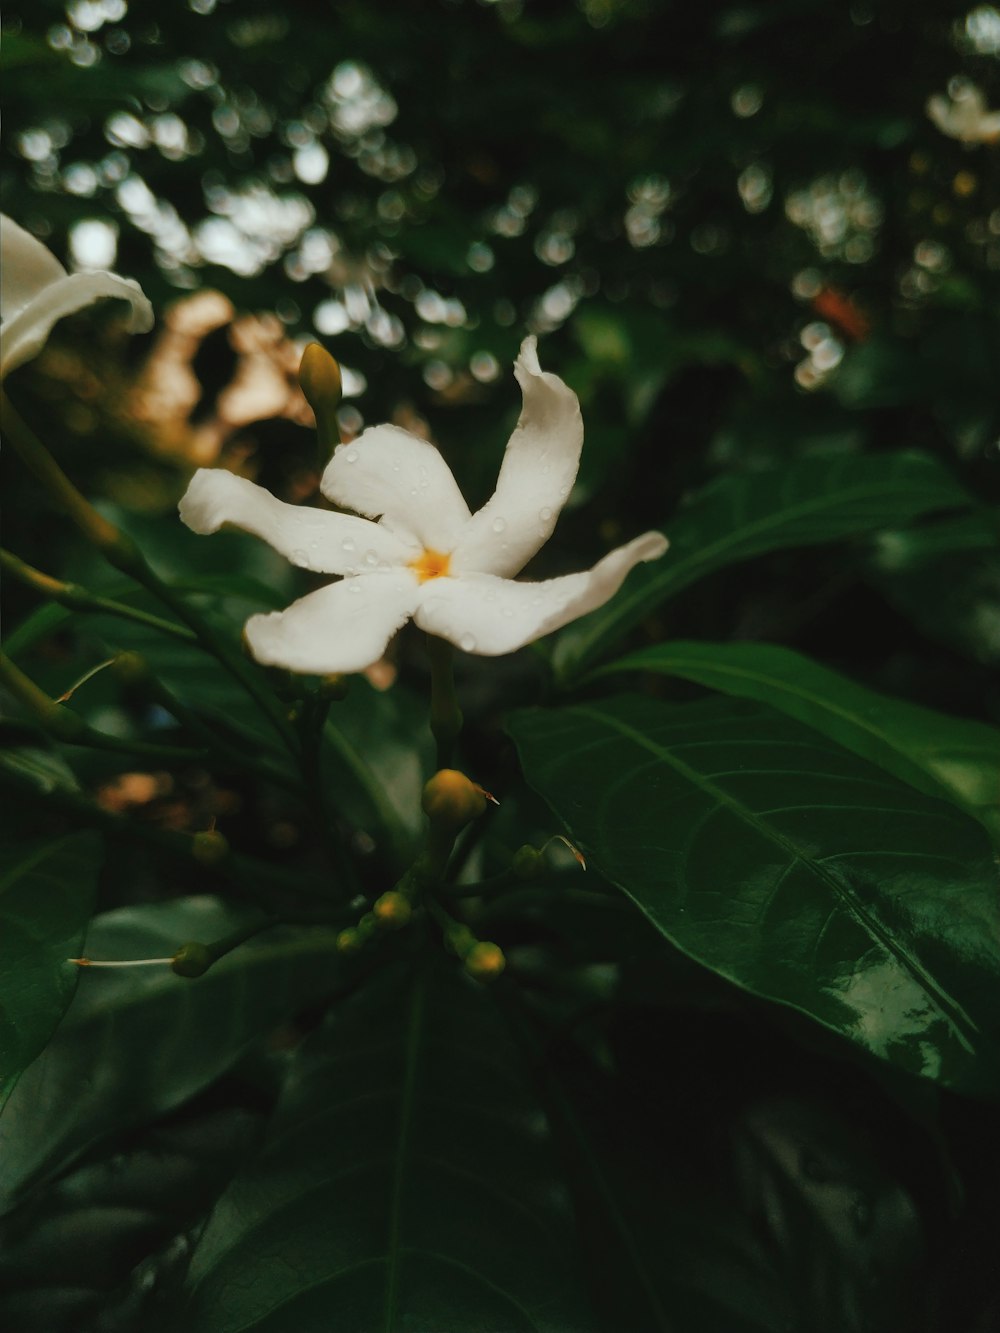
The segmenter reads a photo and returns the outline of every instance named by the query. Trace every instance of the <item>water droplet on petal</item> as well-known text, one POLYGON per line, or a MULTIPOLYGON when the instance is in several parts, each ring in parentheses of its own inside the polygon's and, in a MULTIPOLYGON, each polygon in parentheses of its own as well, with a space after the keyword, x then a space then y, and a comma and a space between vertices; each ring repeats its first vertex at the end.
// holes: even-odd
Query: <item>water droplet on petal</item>
POLYGON ((346 552, 353 552, 356 548, 355 542, 351 539, 347 538, 342 541, 342 549, 346 552))
POLYGON ((357 462, 360 455, 356 449, 350 448, 345 454, 345 460, 349 465, 357 462))
POLYGON ((466 633, 460 636, 459 645, 464 652, 473 652, 476 646, 476 637, 469 633, 466 633))
POLYGON ((378 558, 377 554, 374 550, 370 549, 365 552, 364 559, 364 563, 369 566, 374 566, 378 564, 378 558))
POLYGON ((542 522, 546 522, 552 518, 552 509, 548 507, 543 507, 539 512, 539 518, 542 522))
POLYGON ((307 554, 302 548, 295 548, 290 552, 292 564, 302 567, 309 567, 309 562, 307 554))
POLYGON ((501 517, 498 517, 492 521, 492 531, 498 534, 503 532, 506 528, 507 524, 505 519, 501 517))
POLYGON ((358 595, 360 594, 362 590, 359 582, 355 580, 350 580, 348 583, 349 590, 351 594, 358 595))

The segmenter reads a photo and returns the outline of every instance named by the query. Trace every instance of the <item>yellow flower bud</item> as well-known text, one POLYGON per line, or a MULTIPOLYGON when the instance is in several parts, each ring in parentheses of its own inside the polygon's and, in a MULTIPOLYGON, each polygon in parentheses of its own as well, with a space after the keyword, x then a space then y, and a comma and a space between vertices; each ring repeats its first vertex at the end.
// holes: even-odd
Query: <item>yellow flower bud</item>
POLYGON ((482 814, 486 807, 486 798, 483 792, 463 774, 454 769, 441 769, 424 786, 422 797, 422 808, 432 823, 456 832, 482 814))
POLYGON ((308 344, 300 361, 299 380, 303 393, 318 419, 325 414, 334 412, 342 399, 342 378, 340 368, 334 357, 316 342, 308 344))
POLYGON ((379 926, 390 929, 400 929, 408 923, 412 914, 412 908, 408 899, 400 892, 394 890, 383 893, 373 906, 373 913, 379 926))
POLYGON ((499 977, 506 967, 506 961, 503 952, 496 944, 486 941, 480 941, 465 955, 464 964, 466 971, 475 979, 483 982, 492 981, 499 977))
POLYGON ((349 927, 338 934, 336 941, 336 947, 339 952, 345 954, 355 954, 364 946, 364 936, 357 928, 349 927))

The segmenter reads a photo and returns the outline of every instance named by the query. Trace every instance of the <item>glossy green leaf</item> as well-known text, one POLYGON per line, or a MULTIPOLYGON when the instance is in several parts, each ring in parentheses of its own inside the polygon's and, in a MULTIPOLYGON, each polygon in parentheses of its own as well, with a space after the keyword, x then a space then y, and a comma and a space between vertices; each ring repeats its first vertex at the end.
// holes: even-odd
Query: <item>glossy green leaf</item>
POLYGON ((725 700, 676 707, 632 696, 574 708, 522 711, 510 723, 527 779, 565 821, 571 838, 671 941, 695 959, 756 994, 793 1006, 869 1051, 912 1072, 967 1091, 1000 1093, 1000 1023, 995 1000, 1000 973, 1000 898, 992 850, 983 829, 946 803, 923 796, 800 724, 760 706, 725 700))
POLYGON ((647 1333, 784 1333, 793 1328, 818 1333, 866 1333, 910 1314, 921 1247, 921 1222, 900 1178, 899 1162, 885 1162, 866 1122, 872 1101, 828 1105, 804 1092, 790 1095, 782 1085, 794 1063, 775 1065, 765 1037, 680 1009, 651 1020, 648 1011, 623 1011, 612 1034, 613 1072, 591 1068, 582 1053, 558 1042, 547 1050, 541 1072, 542 1094, 572 1187, 589 1283, 606 1333, 635 1329, 647 1333), (621 1030, 628 1029, 628 1057, 623 1063, 621 1030))
MULTIPOLYGON (((84 970, 77 994, 55 1039, 21 1080, 0 1118, 0 1154, 5 1162, 0 1201, 10 1201, 35 1179, 47 1177, 91 1146, 126 1128, 167 1112, 197 1093, 234 1063, 250 1043, 331 988, 335 975, 334 932, 321 927, 270 930, 232 952, 196 981, 177 977, 167 966, 84 970)), ((129 959, 171 956, 186 940, 210 941, 226 935, 246 920, 246 914, 213 898, 199 897, 121 909, 96 918, 87 936, 86 955, 93 959, 129 959)))
POLYGON ((187 1299, 173 1327, 186 1333, 278 1333, 291 1329, 378 1330, 420 1333, 475 1329, 483 1333, 586 1333, 590 1323, 568 1253, 568 1217, 551 1175, 546 1132, 510 1041, 488 995, 449 972, 442 975, 391 974, 337 1009, 300 1054, 262 1152, 220 1200, 192 1260, 187 1299))
POLYGON ((0 983, 3 992, 0 1007, 0 1106, 9 1097, 19 1076, 45 1047, 73 997, 80 970, 68 960, 79 954, 85 928, 92 911, 102 855, 101 841, 96 835, 79 834, 55 839, 37 839, 25 844, 5 846, 0 852, 0 983))
POLYGON ((423 784, 433 767, 433 747, 426 704, 400 684, 386 691, 375 690, 363 677, 352 678, 347 699, 332 706, 324 729, 329 758, 327 766, 329 792, 337 810, 372 836, 384 836, 400 859, 412 854, 424 821, 419 799, 423 784))
POLYGON ((880 536, 867 563, 868 576, 886 600, 920 628, 927 637, 943 643, 975 662, 994 670, 1000 663, 1000 531, 995 515, 985 512, 943 520, 909 531, 889 531, 880 536))
POLYGON ((1000 731, 981 723, 953 717, 879 694, 789 649, 775 645, 755 643, 716 644, 675 641, 641 650, 599 670, 600 675, 645 671, 685 678, 727 694, 756 700, 786 713, 928 794, 946 798, 981 820, 995 836, 1000 835, 1000 731))
POLYGON ((577 675, 659 605, 714 570, 774 550, 839 541, 906 522, 927 512, 967 506, 970 500, 946 470, 934 458, 915 453, 802 460, 780 470, 723 477, 698 493, 665 526, 672 547, 662 559, 634 570, 623 590, 605 607, 576 623, 560 636, 553 659, 557 674, 565 681, 577 675))
POLYGON ((201 1221, 233 1174, 256 1135, 262 1116, 238 1106, 193 1111, 189 1108, 84 1160, 30 1197, 0 1220, 0 1326, 22 1333, 79 1333, 99 1317, 101 1333, 124 1333, 152 1326, 146 1310, 160 1270, 170 1262, 170 1250, 184 1254, 183 1233, 201 1221))

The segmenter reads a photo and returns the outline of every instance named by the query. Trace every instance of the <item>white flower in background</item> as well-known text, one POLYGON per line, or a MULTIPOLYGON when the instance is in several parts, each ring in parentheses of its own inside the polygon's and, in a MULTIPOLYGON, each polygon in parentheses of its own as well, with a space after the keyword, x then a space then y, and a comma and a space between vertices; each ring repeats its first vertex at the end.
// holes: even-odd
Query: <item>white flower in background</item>
POLYGON ((343 578, 305 596, 282 612, 250 617, 245 632, 252 653, 263 664, 316 674, 361 671, 376 662, 397 630, 411 617, 421 629, 446 639, 467 652, 490 656, 509 653, 606 603, 637 563, 659 558, 668 547, 662 534, 650 531, 604 557, 591 570, 539 582, 515 582, 513 578, 549 538, 577 475, 584 431, 577 396, 557 376, 540 370, 534 337, 525 340, 514 369, 524 397, 521 415, 506 449, 494 496, 472 515, 447 464, 433 445, 389 424, 366 429, 353 443, 338 446, 320 482, 325 497, 366 517, 291 506, 249 481, 223 470, 199 469, 180 504, 181 519, 197 533, 212 533, 227 523, 261 537, 298 566, 343 578))
POLYGON ((930 119, 943 134, 965 143, 992 143, 1000 141, 1000 112, 988 111, 985 99, 981 91, 971 83, 959 81, 952 86, 952 96, 936 94, 927 101, 926 110, 930 119))
POLYGON ((135 332, 146 332, 153 324, 153 309, 136 281, 103 271, 79 272, 71 275, 45 246, 6 215, 0 215, 0 378, 38 354, 58 320, 104 298, 120 298, 128 301, 131 307, 130 329, 135 332))

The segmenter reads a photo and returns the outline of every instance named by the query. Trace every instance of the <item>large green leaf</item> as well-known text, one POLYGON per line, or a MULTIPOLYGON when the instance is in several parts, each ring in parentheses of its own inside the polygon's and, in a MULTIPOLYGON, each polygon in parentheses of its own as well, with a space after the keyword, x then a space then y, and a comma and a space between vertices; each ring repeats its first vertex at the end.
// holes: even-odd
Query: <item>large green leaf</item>
POLYGON ((783 1065, 752 1030, 680 1009, 658 1016, 625 1008, 615 1026, 627 1030, 633 1070, 611 1032, 616 1070, 599 1072, 564 1042, 547 1047, 541 1075, 543 1096, 572 1188, 590 1287, 607 1333, 783 1333, 792 1328, 818 1333, 860 1333, 904 1323, 915 1295, 914 1271, 921 1258, 919 1218, 900 1180, 900 1163, 886 1161, 869 1130, 872 1103, 888 1118, 869 1085, 865 1101, 827 1102, 799 1087, 789 1094, 785 1079, 809 1083, 789 1049, 783 1065))
POLYGON ((155 1289, 154 1280, 172 1256, 185 1253, 183 1233, 202 1220, 237 1168, 258 1131, 262 1115, 238 1106, 183 1108, 173 1117, 105 1147, 103 1152, 87 1158, 28 1198, 0 1221, 0 1326, 22 1333, 76 1333, 98 1326, 102 1333, 122 1333, 151 1327, 146 1308, 155 1289))
MULTIPOLYGON (((324 927, 271 930, 230 953, 199 980, 181 979, 165 966, 85 970, 77 994, 55 1039, 19 1082, 0 1119, 0 1154, 5 1162, 0 1203, 12 1201, 32 1180, 50 1175, 91 1146, 126 1128, 166 1113, 202 1089, 233 1063, 252 1041, 332 986, 335 974, 334 933, 324 927)), ((87 956, 97 960, 169 957, 187 940, 209 941, 227 935, 247 917, 216 899, 201 897, 116 910, 95 920, 86 940, 87 956)))
POLYGON ((668 938, 700 962, 759 995, 790 1004, 873 1053, 910 1071, 968 1091, 1000 1093, 1000 1028, 996 1000, 1000 969, 1000 907, 996 868, 985 832, 947 804, 921 795, 803 726, 761 706, 725 700, 677 707, 630 696, 590 706, 518 712, 510 723, 528 780, 566 822, 571 838, 668 938))
POLYGON ((983 822, 995 836, 1000 834, 1000 731, 981 723, 954 717, 881 695, 789 649, 775 645, 755 643, 714 644, 677 641, 642 649, 598 671, 602 675, 643 670, 685 678, 719 691, 765 703, 793 717, 928 794, 947 798, 983 822))
POLYGON ((78 834, 5 846, 0 852, 0 982, 3 991, 0 1006, 0 1106, 10 1095, 19 1076, 47 1044, 73 996, 80 969, 68 960, 79 955, 85 927, 93 909, 102 852, 98 835, 78 834))
POLYGON ((561 635, 554 654, 554 667, 561 679, 570 679, 606 651, 658 605, 714 570, 773 550, 833 542, 904 523, 931 511, 967 506, 970 500, 951 476, 934 458, 914 452, 889 455, 800 460, 781 470, 723 477, 696 494, 665 527, 672 547, 661 560, 634 570, 624 590, 603 608, 578 622, 561 635))
POLYGON ((544 1123, 529 1093, 517 1056, 488 996, 452 975, 406 975, 385 976, 334 1012, 299 1059, 260 1156, 220 1200, 193 1258, 188 1297, 173 1327, 186 1333, 269 1333, 313 1329, 423 1333, 474 1329, 484 1333, 586 1333, 590 1323, 568 1253, 568 1218, 552 1178, 544 1123))

